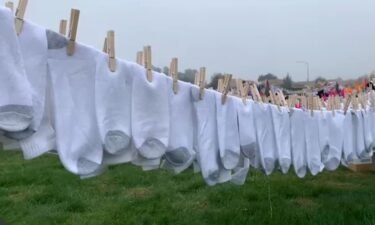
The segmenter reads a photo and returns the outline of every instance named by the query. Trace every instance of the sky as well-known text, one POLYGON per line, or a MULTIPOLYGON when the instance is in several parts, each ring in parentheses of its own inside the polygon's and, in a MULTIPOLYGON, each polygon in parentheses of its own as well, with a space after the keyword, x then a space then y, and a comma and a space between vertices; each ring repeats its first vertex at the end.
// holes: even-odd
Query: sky
POLYGON ((152 59, 155 66, 162 67, 169 64, 172 57, 179 57, 179 69, 206 67, 209 75, 216 72, 229 73, 238 78, 255 80, 260 74, 273 73, 283 78, 288 72, 295 81, 306 80, 306 66, 295 61, 308 61, 310 66, 310 80, 320 76, 331 79, 339 77, 345 78, 354 78, 369 73, 375 69, 375 0, 369 0, 184 0, 29 0, 25 18, 26 19, 50 29, 58 31, 59 21, 69 17, 71 8, 76 8, 81 10, 77 41, 102 49, 107 30, 115 30, 116 38, 116 56, 128 60, 135 61, 137 52, 145 45, 152 45, 152 59))

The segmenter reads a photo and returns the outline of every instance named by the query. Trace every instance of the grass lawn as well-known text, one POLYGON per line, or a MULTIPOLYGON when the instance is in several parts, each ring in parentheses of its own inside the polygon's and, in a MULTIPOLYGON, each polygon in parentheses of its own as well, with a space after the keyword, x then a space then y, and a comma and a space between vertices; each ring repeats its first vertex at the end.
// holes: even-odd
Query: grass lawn
POLYGON ((229 224, 241 225, 246 224, 333 224, 375 224, 375 173, 354 173, 343 168, 333 173, 325 172, 315 177, 309 176, 304 179, 299 179, 291 172, 288 176, 275 173, 269 177, 254 171, 250 172, 245 186, 237 186, 227 184, 210 187, 206 186, 199 174, 194 174, 191 170, 177 176, 161 170, 149 172, 144 172, 132 165, 112 166, 107 173, 94 179, 82 180, 64 170, 55 155, 47 155, 32 161, 24 161, 20 153, 0 151, 0 218, 8 224, 49 224, 102 224, 106 225, 115 224, 156 224, 187 225, 210 224, 214 225, 229 224))

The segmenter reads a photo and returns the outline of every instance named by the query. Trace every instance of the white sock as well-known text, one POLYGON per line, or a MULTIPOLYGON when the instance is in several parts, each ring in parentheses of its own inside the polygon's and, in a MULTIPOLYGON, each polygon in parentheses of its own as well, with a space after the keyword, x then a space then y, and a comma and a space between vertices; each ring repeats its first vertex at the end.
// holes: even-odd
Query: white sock
POLYGON ((345 133, 344 126, 345 116, 343 112, 341 111, 335 111, 335 115, 331 114, 333 113, 328 114, 328 120, 327 118, 329 133, 329 149, 326 161, 324 161, 325 168, 330 171, 333 171, 337 169, 340 164, 341 159, 342 155, 344 140, 344 131, 345 133))
POLYGON ((292 154, 293 166, 296 174, 299 178, 303 178, 306 174, 307 166, 306 157, 306 153, 305 130, 303 125, 304 123, 304 113, 302 110, 298 109, 292 109, 291 112, 290 120, 291 124, 291 138, 292 154))
POLYGON ((134 66, 132 96, 132 132, 135 145, 141 155, 148 159, 153 159, 160 158, 165 154, 169 139, 169 124, 170 120, 169 115, 168 90, 169 87, 166 76, 155 72, 153 72, 153 79, 150 83, 146 78, 146 70, 140 66, 134 66))
POLYGON ((32 105, 30 84, 28 82, 25 73, 24 65, 17 36, 15 31, 14 22, 14 17, 8 8, 0 7, 0 25, 1 29, 0 36, 0 85, 0 129, 11 132, 15 132, 25 130, 31 123, 33 114, 32 105))
POLYGON ((241 154, 240 158, 239 163, 233 171, 232 176, 231 182, 234 184, 238 185, 242 185, 245 183, 250 166, 250 160, 247 158, 242 154, 241 154))
POLYGON ((56 148, 56 136, 52 121, 52 97, 51 99, 52 91, 51 89, 52 83, 50 76, 47 76, 45 89, 44 98, 45 103, 43 103, 44 107, 43 114, 44 114, 40 125, 36 132, 31 136, 27 138, 20 141, 21 148, 25 159, 28 160, 41 156, 41 155, 50 151, 56 148))
POLYGON ((233 169, 238 165, 240 158, 240 150, 239 129, 237 115, 236 106, 238 105, 237 98, 232 96, 228 96, 224 105, 222 103, 222 94, 218 92, 215 92, 216 104, 216 111, 217 127, 219 146, 219 151, 222 164, 224 168, 229 170, 233 169))
POLYGON ((19 37, 19 41, 22 55, 24 61, 27 78, 30 84, 32 92, 33 114, 33 119, 31 124, 31 128, 36 131, 39 127, 41 123, 43 117, 45 100, 47 77, 47 50, 48 46, 46 33, 46 29, 39 26, 31 23, 27 21, 24 21, 22 31, 19 37))
POLYGON ((375 147, 375 110, 374 112, 371 108, 371 110, 368 110, 369 115, 370 113, 371 121, 371 130, 373 142, 372 146, 374 151, 375 147))
POLYGON ((202 100, 199 100, 199 89, 193 85, 192 90, 192 95, 194 103, 194 107, 196 115, 197 123, 197 158, 201 171, 203 177, 206 183, 211 186, 219 183, 228 181, 231 179, 230 175, 230 171, 223 168, 221 164, 218 142, 217 130, 216 113, 216 104, 215 91, 209 90, 204 90, 204 95, 202 100))
POLYGON ((288 109, 284 107, 280 107, 280 111, 276 106, 272 106, 271 110, 272 114, 273 129, 275 134, 276 146, 276 150, 278 160, 282 173, 286 174, 288 171, 291 164, 291 158, 290 125, 290 121, 288 109))
POLYGON ((318 112, 313 116, 317 116, 318 117, 319 135, 319 142, 321 153, 322 162, 325 163, 327 160, 328 155, 329 151, 329 136, 328 119, 331 118, 331 112, 325 111, 326 110, 318 112))
POLYGON ((277 160, 276 149, 276 139, 273 127, 271 108, 272 106, 268 104, 254 104, 254 109, 253 107, 255 121, 258 147, 259 151, 259 156, 261 164, 266 174, 269 175, 273 172, 277 160))
POLYGON ((363 116, 360 110, 354 112, 354 117, 353 115, 354 121, 354 127, 353 127, 356 133, 355 134, 355 138, 357 157, 361 160, 366 159, 369 157, 367 152, 366 151, 365 142, 364 129, 364 125, 363 116))
POLYGON ((361 110, 364 121, 364 128, 365 142, 365 146, 366 152, 370 155, 368 156, 372 156, 373 152, 373 143, 372 125, 372 116, 370 110, 361 110))
POLYGON ((357 157, 355 139, 354 121, 354 115, 355 114, 350 111, 348 111, 345 116, 343 131, 344 129, 343 140, 343 148, 344 162, 345 160, 347 164, 348 163, 352 162, 357 159, 357 157))
POLYGON ((259 161, 256 161, 256 155, 258 151, 257 146, 255 127, 254 117, 253 112, 254 102, 251 100, 247 100, 245 106, 242 101, 238 101, 237 108, 238 119, 239 127, 239 133, 240 139, 241 151, 244 155, 246 157, 250 159, 250 164, 255 168, 259 168, 259 161))
POLYGON ((132 72, 132 64, 119 60, 116 61, 117 68, 115 72, 110 72, 108 65, 108 55, 100 54, 97 61, 96 80, 95 86, 96 108, 98 124, 101 135, 102 142, 107 153, 116 154, 125 149, 130 150, 131 134, 131 108, 132 80, 133 76, 132 72))
POLYGON ((171 170, 176 174, 180 173, 189 167, 193 162, 195 158, 195 152, 193 148, 194 142, 194 129, 193 122, 194 112, 193 103, 191 97, 191 85, 181 81, 178 82, 178 93, 174 94, 172 87, 172 80, 168 78, 168 86, 170 109, 170 134, 168 148, 165 154, 165 159, 161 167, 171 170))
MULTIPOLYGON (((56 133, 57 148, 60 159, 67 170, 73 173, 81 175, 91 174, 97 170, 101 165, 103 152, 100 135, 95 112, 95 62, 98 52, 86 46, 76 43, 75 48, 74 56, 67 56, 65 48, 57 49, 50 49, 48 63, 51 77, 54 103, 54 118, 56 133)), ((55 38, 50 37, 57 42, 49 44, 57 46, 62 45, 65 39, 59 39, 59 35, 55 34, 55 38)))
POLYGON ((321 172, 324 167, 321 161, 321 152, 319 142, 319 133, 318 116, 315 116, 315 114, 319 113, 318 111, 314 111, 314 115, 312 115, 310 110, 304 113, 305 118, 304 125, 305 129, 306 147, 306 154, 307 164, 311 174, 314 176, 321 172))

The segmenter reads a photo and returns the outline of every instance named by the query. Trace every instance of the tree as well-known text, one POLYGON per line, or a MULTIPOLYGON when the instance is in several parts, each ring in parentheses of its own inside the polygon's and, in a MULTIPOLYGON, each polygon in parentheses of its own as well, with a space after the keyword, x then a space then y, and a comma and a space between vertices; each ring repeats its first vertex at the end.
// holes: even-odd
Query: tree
POLYGON ((275 80, 279 78, 275 75, 270 73, 267 74, 258 76, 260 77, 258 77, 258 82, 261 82, 267 80, 275 80))
POLYGON ((322 77, 319 77, 315 79, 315 83, 318 84, 316 83, 326 82, 327 80, 326 79, 322 77))
POLYGON ((286 76, 283 80, 283 81, 282 87, 285 89, 291 90, 293 86, 293 82, 291 77, 288 72, 286 76))
POLYGON ((163 69, 163 73, 167 75, 169 75, 169 68, 166 66, 164 66, 163 69))
POLYGON ((215 73, 211 78, 211 80, 209 84, 207 86, 208 88, 212 87, 213 89, 217 90, 218 86, 218 81, 220 78, 224 78, 224 75, 220 73, 215 73))
POLYGON ((180 80, 194 84, 195 76, 195 75, 198 71, 194 69, 187 69, 183 72, 179 72, 178 74, 179 80, 180 80))

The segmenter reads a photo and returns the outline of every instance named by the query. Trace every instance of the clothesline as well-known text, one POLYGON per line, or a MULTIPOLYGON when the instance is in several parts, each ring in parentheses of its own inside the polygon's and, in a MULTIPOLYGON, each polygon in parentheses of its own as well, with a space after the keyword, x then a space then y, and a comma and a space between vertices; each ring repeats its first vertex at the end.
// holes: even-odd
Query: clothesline
MULTIPOLYGON (((116 58, 114 52, 114 32, 108 32, 104 52, 77 42, 75 38, 79 15, 78 10, 73 10, 68 38, 63 35, 39 26, 21 18, 18 10, 16 20, 9 9, 0 7, 0 98, 0 138, 5 148, 20 148, 26 160, 31 160, 51 151, 56 151, 65 169, 83 178, 98 176, 110 165, 130 163, 142 167, 145 171, 163 168, 178 174, 192 166, 200 172, 207 185, 229 182, 241 185, 245 182, 249 169, 261 170, 268 176, 276 170, 286 173, 293 167, 295 174, 302 179, 308 171, 314 176, 325 170, 334 171, 341 165, 347 166, 352 163, 370 162, 375 144, 375 92, 371 90, 365 93, 343 97, 330 96, 326 102, 309 92, 302 96, 291 95, 287 100, 282 91, 270 90, 270 100, 262 98, 256 85, 236 80, 237 94, 233 95, 228 91, 232 75, 227 75, 220 83, 218 91, 205 88, 205 68, 201 67, 194 84, 178 81, 178 59, 173 59, 171 65, 171 77, 152 70, 151 47, 146 46, 135 63, 116 58)), ((25 3, 21 0, 20 7, 25 3)))

